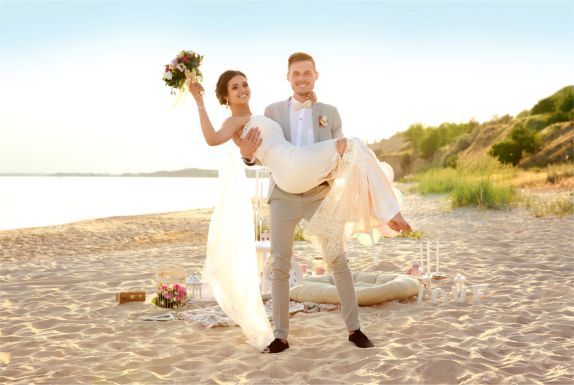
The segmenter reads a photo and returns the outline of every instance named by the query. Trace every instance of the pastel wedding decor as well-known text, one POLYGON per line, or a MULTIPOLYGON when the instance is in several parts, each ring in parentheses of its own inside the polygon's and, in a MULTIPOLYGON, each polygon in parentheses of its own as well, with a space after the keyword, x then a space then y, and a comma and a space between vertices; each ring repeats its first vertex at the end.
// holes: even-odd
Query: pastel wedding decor
POLYGON ((464 300, 464 297, 466 294, 465 280, 466 280, 464 275, 460 274, 456 274, 454 278, 453 295, 455 300, 461 302, 460 299, 464 300))
POLYGON ((423 274, 420 278, 419 277, 420 283, 417 300, 417 304, 421 304, 424 298, 425 294, 425 293, 430 292, 431 286, 431 276, 427 274, 423 274))
POLYGON ((193 303, 201 300, 203 296, 202 288, 203 290, 203 284, 198 274, 193 274, 187 279, 188 291, 188 303, 193 303))
POLYGON ((419 262, 415 261, 413 261, 410 268, 407 270, 406 274, 409 275, 416 277, 420 277, 419 276, 424 273, 420 270, 420 266, 419 262))
POLYGON ((324 275, 325 273, 325 265, 323 259, 323 257, 319 256, 318 256, 314 258, 312 266, 312 275, 317 276, 324 275))
MULTIPOLYGON (((432 305, 436 305, 441 297, 443 304, 448 304, 450 296, 454 302, 465 303, 467 292, 471 290, 473 297, 473 303, 479 302, 480 297, 484 295, 484 291, 488 288, 488 284, 477 284, 467 287, 466 284, 466 278, 461 274, 456 274, 453 280, 455 284, 449 292, 446 287, 437 287, 431 288, 431 280, 438 281, 447 279, 448 275, 440 271, 440 248, 439 241, 436 239, 435 244, 434 273, 431 264, 431 247, 432 243, 426 240, 426 265, 425 262, 425 246, 423 242, 420 243, 420 248, 419 252, 420 260, 420 275, 419 279, 421 283, 416 304, 421 304, 426 294, 430 295, 432 305)), ((418 265, 415 260, 406 274, 416 275, 416 271, 415 266, 418 265)))
MULTIPOLYGON (((417 279, 403 274, 384 274, 361 272, 353 272, 353 278, 355 286, 358 303, 361 306, 369 306, 389 301, 409 298, 417 295, 419 288, 419 283, 417 279)), ((333 275, 328 275, 312 276, 304 278, 299 284, 290 290, 290 296, 291 300, 299 302, 311 302, 320 303, 339 304, 340 301, 335 284, 333 275)))
POLYGON ((146 297, 146 293, 143 291, 132 291, 128 292, 120 292, 116 293, 116 301, 120 304, 131 302, 145 302, 146 297))
POLYGON ((152 298, 151 302, 157 306, 163 308, 175 309, 183 306, 187 303, 188 297, 186 282, 186 273, 185 269, 177 265, 167 265, 156 273, 156 295, 152 298))

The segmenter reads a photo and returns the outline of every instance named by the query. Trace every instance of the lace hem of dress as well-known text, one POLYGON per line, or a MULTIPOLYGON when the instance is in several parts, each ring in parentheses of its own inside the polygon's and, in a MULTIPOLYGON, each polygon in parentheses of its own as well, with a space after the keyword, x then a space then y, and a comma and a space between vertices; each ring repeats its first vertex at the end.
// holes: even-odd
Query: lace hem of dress
POLYGON ((369 191, 366 157, 371 150, 358 138, 351 138, 348 142, 347 149, 339 163, 331 189, 318 208, 314 215, 305 226, 305 237, 321 250, 326 261, 330 264, 339 256, 344 253, 344 242, 345 238, 357 233, 365 233, 370 234, 373 228, 382 227, 382 223, 371 215, 370 208, 372 201, 369 191))

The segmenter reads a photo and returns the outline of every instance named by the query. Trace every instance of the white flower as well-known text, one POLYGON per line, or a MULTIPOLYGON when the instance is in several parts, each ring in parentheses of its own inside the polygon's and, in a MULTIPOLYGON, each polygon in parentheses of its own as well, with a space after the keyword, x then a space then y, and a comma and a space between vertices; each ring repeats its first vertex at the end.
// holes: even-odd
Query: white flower
POLYGON ((171 80, 172 80, 172 75, 171 71, 167 71, 166 73, 165 71, 164 78, 164 79, 171 80))
POLYGON ((181 63, 180 62, 177 66, 178 69, 182 72, 186 71, 185 70, 185 66, 181 63))

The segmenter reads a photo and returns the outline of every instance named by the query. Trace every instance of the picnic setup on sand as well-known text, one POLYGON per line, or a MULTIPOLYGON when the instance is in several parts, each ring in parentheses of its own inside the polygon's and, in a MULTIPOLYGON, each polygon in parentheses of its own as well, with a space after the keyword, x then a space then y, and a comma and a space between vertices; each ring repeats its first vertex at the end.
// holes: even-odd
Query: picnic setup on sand
MULTIPOLYGON (((440 270, 440 260, 446 258, 441 255, 439 241, 418 241, 418 260, 412 261, 411 265, 403 271, 391 272, 354 272, 353 277, 359 306, 375 306, 391 301, 400 301, 415 306, 459 304, 473 304, 485 298, 488 284, 481 283, 469 284, 463 274, 455 272, 448 274, 440 270)), ((205 328, 228 327, 238 325, 217 303, 210 286, 204 279, 202 271, 188 271, 183 266, 173 263, 167 263, 157 270, 155 277, 155 291, 151 298, 146 298, 146 291, 117 293, 117 303, 123 303, 136 301, 149 303, 152 315, 143 315, 138 318, 142 321, 173 321, 177 320, 197 323, 205 328), (157 308, 166 309, 166 312, 158 314, 157 308)), ((321 256, 314 257, 311 264, 301 263, 299 258, 293 254, 290 273, 290 295, 289 314, 340 311, 340 301, 335 284, 333 275, 329 273, 321 256)), ((271 322, 272 318, 271 279, 271 235, 264 225, 265 220, 262 207, 261 185, 257 179, 254 209, 254 220, 256 228, 257 239, 254 243, 261 299, 271 322)), ((376 240, 380 239, 380 233, 356 241, 372 248, 376 240)), ((259 169, 255 176, 259 178, 259 169)))

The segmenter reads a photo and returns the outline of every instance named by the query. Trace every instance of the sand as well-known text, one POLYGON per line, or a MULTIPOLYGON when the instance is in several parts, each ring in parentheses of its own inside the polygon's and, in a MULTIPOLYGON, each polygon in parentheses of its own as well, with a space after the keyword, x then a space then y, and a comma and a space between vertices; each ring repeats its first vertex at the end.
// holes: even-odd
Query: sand
MULTIPOLYGON (((574 374, 574 315, 573 254, 574 218, 536 218, 525 210, 485 211, 469 208, 451 210, 444 196, 424 197, 406 194, 404 214, 426 239, 440 239, 442 253, 441 270, 449 274, 463 273, 470 284, 487 283, 491 285, 482 301, 431 305, 429 300, 418 306, 415 298, 360 308, 361 327, 377 346, 372 349, 358 349, 348 341, 339 312, 299 313, 291 317, 290 349, 279 355, 261 354, 247 343, 238 327, 207 329, 187 321, 153 322, 140 321, 139 316, 165 313, 149 303, 115 304, 115 292, 144 289, 150 299, 154 291, 154 274, 164 262, 175 262, 190 270, 202 268, 210 210, 104 219, 51 227, 0 232, 1 287, 0 308, 1 319, 0 383, 78 384, 145 383, 196 384, 201 383, 300 384, 571 384, 574 374)), ((353 270, 403 272, 418 255, 419 241, 397 237, 377 244, 377 252, 382 261, 375 265, 368 250, 352 239, 346 243, 353 270)), ((296 242, 295 253, 298 259, 309 263, 317 253, 308 242, 296 242)))

